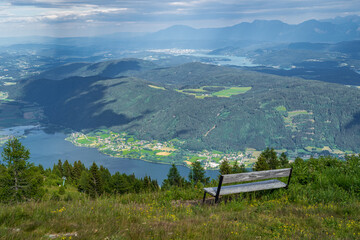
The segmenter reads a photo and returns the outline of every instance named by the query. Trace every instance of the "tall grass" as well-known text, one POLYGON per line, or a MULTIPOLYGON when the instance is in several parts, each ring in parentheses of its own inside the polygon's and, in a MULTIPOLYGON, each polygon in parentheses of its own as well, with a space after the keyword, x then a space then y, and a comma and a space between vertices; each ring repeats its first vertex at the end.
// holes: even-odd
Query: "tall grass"
POLYGON ((69 188, 61 199, 68 194, 72 195, 71 200, 52 201, 49 197, 55 190, 48 190, 46 200, 38 202, 28 202, 16 204, 0 204, 0 239, 160 239, 360 239, 359 157, 345 161, 329 158, 312 159, 305 161, 298 159, 293 165, 293 177, 288 190, 282 189, 237 195, 222 199, 221 204, 201 203, 203 193, 201 184, 193 188, 183 189, 176 188, 148 193, 132 193, 115 196, 103 196, 94 200, 69 188))

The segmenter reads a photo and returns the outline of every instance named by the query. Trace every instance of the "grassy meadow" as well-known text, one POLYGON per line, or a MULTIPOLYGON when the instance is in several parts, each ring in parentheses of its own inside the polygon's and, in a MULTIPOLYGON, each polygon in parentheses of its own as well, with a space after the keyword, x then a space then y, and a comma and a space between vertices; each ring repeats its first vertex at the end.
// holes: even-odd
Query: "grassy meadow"
POLYGON ((340 204, 332 203, 309 203, 305 201, 294 201, 289 198, 290 192, 296 190, 277 190, 262 196, 251 194, 244 198, 240 198, 214 205, 209 200, 203 205, 200 200, 202 193, 201 189, 158 192, 159 193, 128 194, 116 197, 103 197, 93 200, 81 195, 78 199, 54 201, 30 202, 13 205, 2 205, 0 209, 0 239, 360 239, 360 204, 358 200, 340 204))
MULTIPOLYGON (((180 187, 173 185, 154 190, 143 190, 137 193, 112 194, 107 192, 96 198, 91 198, 86 193, 79 191, 75 185, 68 185, 58 188, 60 177, 51 178, 51 174, 45 177, 45 193, 39 201, 29 200, 25 202, 0 203, 0 239, 157 239, 360 239, 360 156, 352 155, 343 160, 331 157, 311 158, 305 161, 299 157, 291 165, 293 172, 289 188, 254 192, 222 197, 219 204, 214 204, 214 199, 209 197, 202 203, 204 185, 200 182, 180 187)), ((217 180, 213 179, 207 186, 217 186, 217 180)), ((279 178, 286 183, 288 178, 279 178)))

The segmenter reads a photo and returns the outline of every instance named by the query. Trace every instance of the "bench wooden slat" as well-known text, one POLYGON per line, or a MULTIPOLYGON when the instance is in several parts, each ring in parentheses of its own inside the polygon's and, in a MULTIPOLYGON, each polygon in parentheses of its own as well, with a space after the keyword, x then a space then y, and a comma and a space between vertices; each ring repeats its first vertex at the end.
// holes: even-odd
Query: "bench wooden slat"
POLYGON ((291 168, 286 168, 288 169, 280 169, 263 171, 259 171, 246 173, 236 174, 232 174, 224 175, 223 182, 222 181, 223 184, 230 183, 238 182, 249 181, 259 180, 272 178, 287 177, 290 175, 291 168))
MULTIPOLYGON (((220 191, 220 195, 226 195, 235 193, 248 192, 273 189, 282 188, 286 187, 286 185, 284 182, 274 179, 265 181, 257 182, 247 183, 236 185, 226 186, 222 186, 220 191)), ((209 188, 204 188, 204 192, 205 191, 211 195, 216 196, 217 187, 211 187, 209 188)))

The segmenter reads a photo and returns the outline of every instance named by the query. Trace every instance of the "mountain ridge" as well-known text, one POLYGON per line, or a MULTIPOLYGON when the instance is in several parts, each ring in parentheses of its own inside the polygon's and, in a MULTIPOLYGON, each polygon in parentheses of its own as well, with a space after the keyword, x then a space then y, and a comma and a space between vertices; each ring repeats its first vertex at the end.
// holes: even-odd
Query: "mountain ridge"
POLYGON ((56 81, 43 79, 25 82, 22 86, 23 94, 19 99, 31 102, 35 102, 44 107, 48 122, 77 130, 87 131, 104 127, 119 132, 125 131, 134 134, 140 139, 170 140, 176 138, 186 140, 187 149, 215 149, 226 151, 250 148, 262 149, 269 147, 293 149, 311 146, 326 146, 359 151, 360 131, 360 90, 346 86, 296 78, 281 77, 274 75, 198 63, 189 63, 177 67, 156 69, 141 73, 134 77, 125 77, 109 79, 101 76, 91 77, 75 77, 56 81), (214 92, 223 91, 232 87, 249 88, 243 93, 219 97, 214 92))

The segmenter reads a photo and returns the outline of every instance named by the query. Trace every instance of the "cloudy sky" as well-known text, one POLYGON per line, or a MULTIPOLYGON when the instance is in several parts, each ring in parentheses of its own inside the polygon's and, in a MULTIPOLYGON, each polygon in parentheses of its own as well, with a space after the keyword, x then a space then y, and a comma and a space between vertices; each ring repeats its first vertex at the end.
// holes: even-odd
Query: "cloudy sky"
POLYGON ((309 19, 320 19, 333 18, 337 16, 360 15, 360 0, 191 0, 187 1, 175 0, 0 0, 0 37, 37 35, 62 37, 69 36, 90 36, 118 32, 143 32, 156 31, 174 25, 181 24, 191 26, 195 28, 228 26, 243 22, 250 22, 256 19, 277 19, 290 24, 299 23, 309 19))

